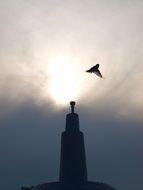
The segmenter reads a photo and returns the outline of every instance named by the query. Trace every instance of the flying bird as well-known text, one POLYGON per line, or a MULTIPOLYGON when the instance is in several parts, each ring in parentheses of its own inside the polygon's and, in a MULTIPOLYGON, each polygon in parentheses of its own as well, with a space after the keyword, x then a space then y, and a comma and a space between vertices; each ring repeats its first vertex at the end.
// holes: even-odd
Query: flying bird
POLYGON ((96 64, 96 65, 92 67, 88 70, 86 70, 86 72, 93 73, 94 73, 98 76, 102 78, 103 78, 103 77, 101 73, 98 68, 99 68, 99 64, 96 64))

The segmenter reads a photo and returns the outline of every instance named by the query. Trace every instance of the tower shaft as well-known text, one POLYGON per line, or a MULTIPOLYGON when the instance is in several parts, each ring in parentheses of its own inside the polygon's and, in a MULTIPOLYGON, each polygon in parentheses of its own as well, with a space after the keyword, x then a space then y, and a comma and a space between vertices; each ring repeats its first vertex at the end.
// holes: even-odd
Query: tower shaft
POLYGON ((78 114, 71 112, 73 113, 67 114, 66 119, 66 130, 62 133, 61 142, 61 151, 60 170, 60 182, 64 183, 64 184, 68 183, 69 184, 76 184, 83 183, 87 181, 87 174, 86 161, 85 154, 84 137, 82 132, 80 131, 79 130, 79 121, 78 114))

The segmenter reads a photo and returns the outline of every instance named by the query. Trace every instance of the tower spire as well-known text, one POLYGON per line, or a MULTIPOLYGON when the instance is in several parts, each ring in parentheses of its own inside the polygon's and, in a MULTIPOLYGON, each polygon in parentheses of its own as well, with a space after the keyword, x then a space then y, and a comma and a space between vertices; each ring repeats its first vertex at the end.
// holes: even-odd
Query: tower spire
POLYGON ((71 113, 74 113, 75 103, 76 105, 75 101, 71 101, 70 103, 71 107, 71 113))

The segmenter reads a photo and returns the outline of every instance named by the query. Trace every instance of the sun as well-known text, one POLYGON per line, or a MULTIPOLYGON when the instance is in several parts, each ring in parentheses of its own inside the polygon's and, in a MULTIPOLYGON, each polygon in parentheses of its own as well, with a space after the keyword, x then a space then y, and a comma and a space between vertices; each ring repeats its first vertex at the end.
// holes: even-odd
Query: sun
POLYGON ((48 87, 48 91, 51 97, 55 102, 57 104, 65 105, 72 100, 76 101, 79 98, 81 90, 80 70, 82 68, 80 68, 77 60, 76 60, 70 56, 60 55, 55 55, 57 56, 52 56, 49 60, 48 69, 49 83, 48 87))

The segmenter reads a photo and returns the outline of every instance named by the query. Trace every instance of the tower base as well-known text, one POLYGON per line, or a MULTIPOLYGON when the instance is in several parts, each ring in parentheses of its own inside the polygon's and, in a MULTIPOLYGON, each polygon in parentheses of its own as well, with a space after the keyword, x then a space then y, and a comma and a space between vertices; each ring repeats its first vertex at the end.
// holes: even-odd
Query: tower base
POLYGON ((88 182, 78 185, 70 184, 66 184, 66 185, 59 182, 54 182, 50 183, 47 183, 36 186, 33 188, 31 189, 34 190, 116 190, 116 189, 104 183, 94 182, 88 182))

